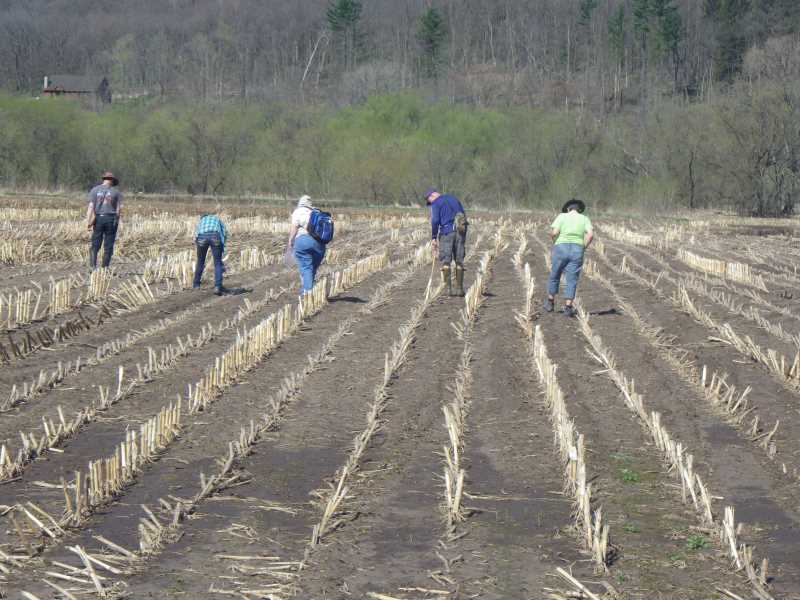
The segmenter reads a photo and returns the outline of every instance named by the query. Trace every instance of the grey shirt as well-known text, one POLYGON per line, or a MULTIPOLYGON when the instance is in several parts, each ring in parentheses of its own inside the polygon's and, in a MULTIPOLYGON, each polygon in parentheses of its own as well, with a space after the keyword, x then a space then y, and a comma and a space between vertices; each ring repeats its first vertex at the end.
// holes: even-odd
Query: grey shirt
POLYGON ((115 187, 107 187, 101 184, 96 186, 89 192, 88 199, 89 204, 93 204, 97 216, 113 214, 118 214, 122 204, 123 194, 115 187))

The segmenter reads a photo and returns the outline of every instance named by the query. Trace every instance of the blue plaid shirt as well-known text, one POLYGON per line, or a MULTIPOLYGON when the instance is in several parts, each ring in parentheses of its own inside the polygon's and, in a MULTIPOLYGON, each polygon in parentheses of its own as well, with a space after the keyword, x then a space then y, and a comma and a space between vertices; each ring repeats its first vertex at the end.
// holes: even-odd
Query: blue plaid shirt
POLYGON ((226 230, 224 225, 220 219, 215 215, 206 214, 201 217, 196 229, 196 237, 203 234, 211 234, 215 233, 219 235, 222 246, 224 247, 226 243, 226 230))

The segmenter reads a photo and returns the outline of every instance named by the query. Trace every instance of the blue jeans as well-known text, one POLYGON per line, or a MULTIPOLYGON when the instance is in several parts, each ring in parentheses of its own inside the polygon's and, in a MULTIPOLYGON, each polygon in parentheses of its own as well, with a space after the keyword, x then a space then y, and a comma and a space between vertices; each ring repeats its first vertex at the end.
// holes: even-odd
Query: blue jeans
POLYGON ((302 288, 301 293, 305 293, 313 289, 317 271, 325 256, 325 245, 308 235, 301 235, 296 238, 294 242, 294 254, 299 268, 302 284, 302 288))
POLYGON ((102 262, 102 267, 109 267, 113 253, 117 233, 118 221, 118 217, 114 214, 97 215, 93 230, 91 241, 90 256, 90 266, 94 269, 97 265, 97 256, 102 245, 104 249, 104 254, 102 262))
POLYGON ((566 243, 566 244, 555 244, 551 252, 552 262, 552 266, 548 284, 548 294, 553 297, 557 295, 559 290, 560 280, 563 272, 566 276, 566 286, 563 297, 567 300, 574 300, 578 281, 582 268, 584 252, 584 247, 579 244, 566 243))
POLYGON ((194 285, 199 287, 205 266, 208 250, 211 249, 214 261, 215 287, 222 287, 223 275, 223 265, 222 258, 224 250, 221 240, 218 234, 202 234, 198 236, 196 240, 197 254, 197 259, 194 277, 194 285))

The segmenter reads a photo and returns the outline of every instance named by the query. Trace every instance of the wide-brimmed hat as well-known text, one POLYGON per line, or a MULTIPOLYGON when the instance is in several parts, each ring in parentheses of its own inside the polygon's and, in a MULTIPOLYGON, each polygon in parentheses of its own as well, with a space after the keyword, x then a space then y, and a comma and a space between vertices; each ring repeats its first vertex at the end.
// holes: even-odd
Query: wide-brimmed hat
POLYGON ((102 176, 101 180, 111 180, 114 186, 118 185, 119 181, 117 177, 111 172, 110 171, 106 171, 102 176))
POLYGON ((585 211, 586 207, 585 203, 581 200, 573 198, 568 201, 563 205, 561 213, 567 213, 573 207, 575 207, 579 213, 583 213, 585 211))
POLYGON ((299 198, 297 205, 299 207, 309 208, 313 208, 312 200, 311 200, 310 196, 306 195, 304 195, 299 198))

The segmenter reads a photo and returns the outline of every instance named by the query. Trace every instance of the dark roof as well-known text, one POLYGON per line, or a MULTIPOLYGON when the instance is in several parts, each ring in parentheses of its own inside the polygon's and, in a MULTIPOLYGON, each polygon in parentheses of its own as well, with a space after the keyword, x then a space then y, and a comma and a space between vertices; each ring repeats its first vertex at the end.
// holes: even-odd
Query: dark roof
POLYGON ((56 89, 68 92, 97 92, 105 78, 101 76, 86 76, 64 75, 52 75, 48 77, 48 87, 45 89, 52 90, 56 89))

